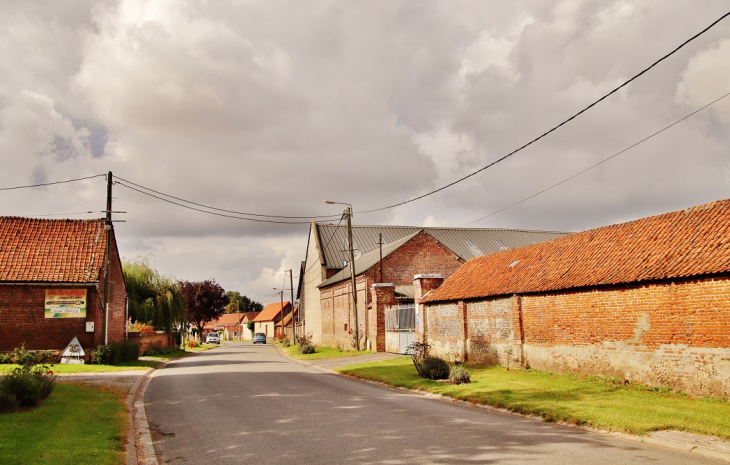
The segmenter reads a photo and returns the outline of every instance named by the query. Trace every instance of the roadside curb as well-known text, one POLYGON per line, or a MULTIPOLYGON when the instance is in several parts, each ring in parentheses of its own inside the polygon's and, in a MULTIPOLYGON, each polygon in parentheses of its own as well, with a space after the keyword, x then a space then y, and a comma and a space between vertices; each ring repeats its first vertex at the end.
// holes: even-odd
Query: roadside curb
MULTIPOLYGON (((642 436, 626 433, 616 432, 562 422, 553 422, 558 426, 649 445, 671 450, 730 462, 730 441, 718 438, 674 431, 661 431, 642 436), (691 436, 691 439, 683 439, 691 436)), ((518 413, 510 410, 470 401, 466 401, 446 396, 408 388, 394 386, 384 382, 347 374, 314 365, 319 369, 352 379, 380 386, 393 390, 446 402, 459 404, 468 407, 476 408, 506 415, 517 416, 534 421, 545 422, 542 416, 518 413)))
POLYGON ((136 443, 134 421, 134 398, 141 384, 154 369, 155 368, 150 368, 134 383, 126 398, 128 425, 128 430, 126 443, 125 447, 126 451, 126 465, 134 465, 138 464, 136 449, 136 443))
POLYGON ((126 399, 129 425, 126 449, 126 465, 159 465, 152 439, 144 405, 144 394, 148 385, 156 370, 163 368, 171 362, 197 354, 202 352, 190 352, 178 357, 160 361, 163 362, 156 367, 148 370, 133 385, 126 399))

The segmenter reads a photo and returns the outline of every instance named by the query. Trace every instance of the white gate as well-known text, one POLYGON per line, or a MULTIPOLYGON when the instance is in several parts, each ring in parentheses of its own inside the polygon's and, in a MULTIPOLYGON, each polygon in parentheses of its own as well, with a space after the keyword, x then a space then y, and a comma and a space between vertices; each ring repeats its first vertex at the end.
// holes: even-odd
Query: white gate
POLYGON ((385 309, 386 325, 386 351, 394 353, 406 354, 410 354, 409 347, 411 343, 415 341, 415 306, 414 302, 405 302, 385 309))

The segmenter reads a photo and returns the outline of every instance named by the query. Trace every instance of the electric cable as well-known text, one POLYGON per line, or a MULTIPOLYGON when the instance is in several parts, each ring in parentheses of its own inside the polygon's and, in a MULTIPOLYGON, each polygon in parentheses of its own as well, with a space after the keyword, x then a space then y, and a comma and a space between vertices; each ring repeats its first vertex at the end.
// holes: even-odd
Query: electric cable
POLYGON ((270 215, 233 211, 210 206, 170 195, 138 184, 120 177, 115 177, 118 179, 142 189, 183 202, 212 210, 219 211, 226 213, 249 216, 268 218, 297 219, 333 219, 337 217, 337 215, 316 216, 292 216, 270 215))
POLYGON ((371 213, 385 210, 401 206, 421 199, 444 190, 474 176, 479 173, 488 169, 519 152, 550 134, 573 120, 598 104, 644 74, 694 40, 706 32, 728 16, 730 16, 730 12, 723 15, 701 31, 696 34, 685 41, 673 50, 657 60, 649 66, 614 89, 564 121, 518 148, 481 168, 448 184, 429 192, 399 203, 375 209, 359 211, 355 213, 371 213))
POLYGON ((635 143, 589 167, 538 192, 508 206, 480 218, 460 226, 463 227, 472 224, 495 215, 522 203, 546 192, 608 161, 624 153, 648 140, 682 122, 730 95, 730 91, 722 96, 705 105, 644 138, 635 143))
POLYGON ((61 184, 74 182, 101 177, 105 177, 107 174, 98 174, 100 175, 95 175, 67 180, 46 183, 42 183, 30 185, 9 187, 0 188, 0 191, 13 190, 20 189, 31 188, 61 184))
POLYGON ((309 224, 312 222, 306 221, 302 221, 296 222, 268 220, 253 218, 248 218, 237 216, 213 212, 193 207, 161 197, 125 184, 119 181, 114 181, 114 185, 119 185, 126 188, 157 199, 169 203, 188 209, 204 213, 215 216, 254 222, 281 224, 290 224, 294 225, 303 224, 309 224))

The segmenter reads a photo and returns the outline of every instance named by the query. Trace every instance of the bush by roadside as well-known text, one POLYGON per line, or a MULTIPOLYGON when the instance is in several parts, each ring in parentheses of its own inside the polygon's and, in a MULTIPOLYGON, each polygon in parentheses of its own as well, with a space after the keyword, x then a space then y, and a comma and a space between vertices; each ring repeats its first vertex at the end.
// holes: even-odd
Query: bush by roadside
POLYGON ((21 364, 0 378, 0 413, 6 413, 14 411, 19 407, 36 407, 51 394, 55 386, 56 377, 50 367, 38 362, 39 358, 35 354, 27 352, 23 346, 15 350, 15 359, 21 364))
POLYGON ((124 362, 129 362, 138 360, 140 351, 140 343, 125 341, 111 343, 107 345, 101 344, 91 351, 91 360, 92 364, 112 365, 117 365, 124 362))

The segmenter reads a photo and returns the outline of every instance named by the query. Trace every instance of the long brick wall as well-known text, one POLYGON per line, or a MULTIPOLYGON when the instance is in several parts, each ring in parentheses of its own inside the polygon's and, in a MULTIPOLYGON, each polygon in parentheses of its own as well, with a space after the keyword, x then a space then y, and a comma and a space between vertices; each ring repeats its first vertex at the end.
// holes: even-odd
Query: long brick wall
POLYGON ((659 386, 668 386, 675 390, 697 395, 730 396, 730 276, 718 276, 698 279, 667 281, 583 290, 577 290, 520 296, 501 297, 465 302, 427 305, 427 339, 433 346, 432 353, 450 359, 461 358, 503 364, 509 362, 543 370, 607 376, 659 386))

